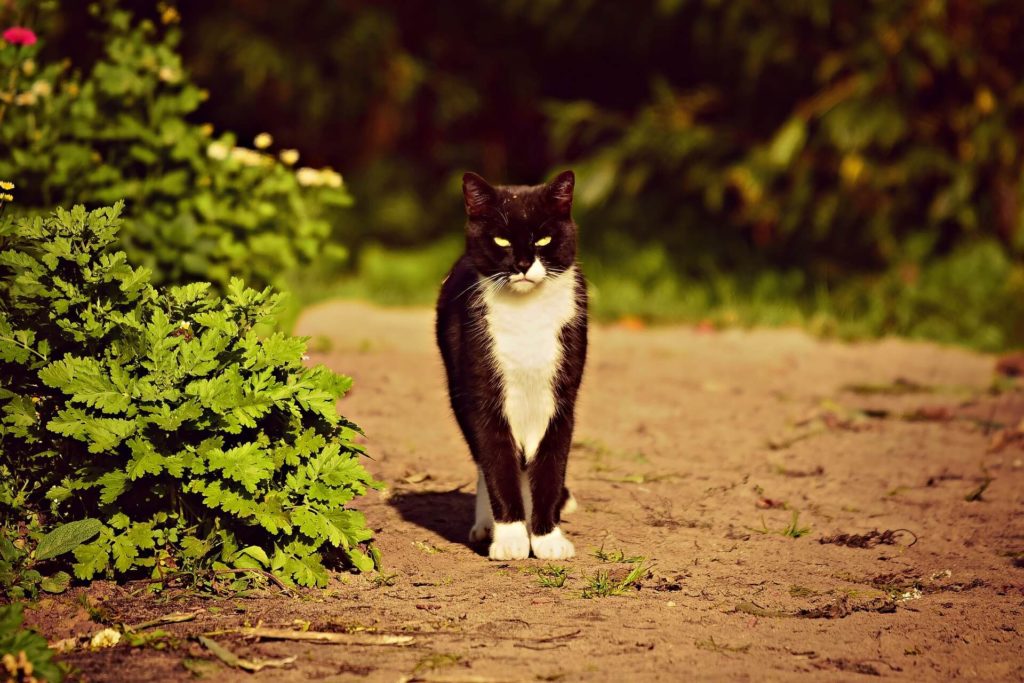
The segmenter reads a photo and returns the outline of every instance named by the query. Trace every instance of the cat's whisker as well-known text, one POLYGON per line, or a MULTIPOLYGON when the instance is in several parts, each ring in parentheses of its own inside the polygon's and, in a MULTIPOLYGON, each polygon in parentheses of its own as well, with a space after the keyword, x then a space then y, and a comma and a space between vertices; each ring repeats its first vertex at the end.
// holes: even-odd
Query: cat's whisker
POLYGON ((458 299, 471 290, 482 287, 485 283, 504 276, 500 273, 495 274, 484 278, 479 279, 466 288, 455 297, 454 300, 458 299))

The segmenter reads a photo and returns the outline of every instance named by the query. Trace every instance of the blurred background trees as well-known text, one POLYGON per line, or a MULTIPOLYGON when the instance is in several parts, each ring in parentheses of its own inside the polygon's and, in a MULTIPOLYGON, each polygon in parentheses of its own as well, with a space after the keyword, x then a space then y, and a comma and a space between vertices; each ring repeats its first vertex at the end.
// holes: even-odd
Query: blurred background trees
MULTIPOLYGON (((236 131, 242 140, 270 130, 279 146, 299 149, 304 163, 340 169, 356 202, 351 210, 332 213, 333 241, 349 249, 356 290, 392 300, 428 300, 459 245, 461 218, 457 184, 463 170, 474 169, 496 182, 537 183, 562 167, 574 167, 579 177, 576 208, 586 269, 595 283, 595 310, 610 317, 706 319, 716 323, 801 323, 821 332, 853 335, 897 333, 995 348, 1024 342, 1024 172, 1024 4, 1011 0, 650 0, 626 3, 567 0, 453 2, 228 0, 218 3, 180 0, 182 61, 196 83, 210 92, 189 119, 236 131)), ((81 64, 98 58, 92 19, 84 6, 62 8, 52 49, 81 64)), ((156 20, 167 7, 133 0, 121 4, 156 20)))

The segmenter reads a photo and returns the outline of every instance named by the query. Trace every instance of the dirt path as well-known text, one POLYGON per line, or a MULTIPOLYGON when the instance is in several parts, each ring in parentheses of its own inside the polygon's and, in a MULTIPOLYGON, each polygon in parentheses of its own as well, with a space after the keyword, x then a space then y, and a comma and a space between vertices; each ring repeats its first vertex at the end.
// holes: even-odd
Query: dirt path
MULTIPOLYGON (((640 331, 606 327, 594 331, 568 480, 582 507, 563 525, 579 552, 561 589, 539 584, 539 560, 494 564, 464 542, 471 521, 474 469, 447 407, 429 310, 383 310, 348 302, 329 302, 307 311, 297 328, 323 350, 312 359, 355 376, 356 386, 341 409, 366 430, 374 474, 391 485, 386 495, 372 494, 361 504, 378 533, 391 585, 373 586, 369 577, 349 576, 326 592, 309 592, 300 600, 278 597, 223 601, 191 622, 167 628, 181 636, 244 621, 294 629, 296 620, 309 621, 311 629, 413 635, 408 646, 324 645, 222 639, 246 657, 299 656, 289 668, 247 674, 213 668, 217 680, 397 680, 410 676, 439 681, 858 680, 871 675, 896 680, 1023 680, 1024 663, 1024 451, 1017 445, 989 454, 992 424, 1017 425, 1024 417, 1024 393, 988 394, 994 360, 968 352, 897 341, 857 345, 823 343, 793 331, 702 333, 681 327, 640 331), (597 548, 645 558, 651 572, 620 596, 583 598, 589 577, 608 570, 612 581, 623 579, 632 565, 595 558, 597 548), (905 530, 863 548, 818 543, 826 535, 875 531, 905 530), (801 537, 783 535, 797 511, 801 537), (965 500, 988 481, 978 501, 965 500)), ((196 645, 165 651, 120 648, 68 658, 94 680, 171 680, 189 677, 181 659, 204 654, 196 645)), ((99 585, 107 610, 129 621, 211 602, 131 597, 126 589, 99 585)), ((83 628, 83 617, 69 596, 44 607, 65 617, 63 629, 83 628)))

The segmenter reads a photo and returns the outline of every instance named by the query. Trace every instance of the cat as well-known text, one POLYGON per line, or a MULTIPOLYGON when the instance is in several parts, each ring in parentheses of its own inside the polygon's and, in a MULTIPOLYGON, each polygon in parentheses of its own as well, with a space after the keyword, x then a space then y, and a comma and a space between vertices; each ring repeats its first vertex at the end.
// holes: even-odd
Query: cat
POLYGON ((437 306, 436 334, 446 371, 451 406, 478 468, 475 522, 470 531, 471 543, 492 537, 487 556, 494 560, 525 559, 532 552, 538 559, 568 559, 576 552, 560 528, 561 514, 571 512, 577 504, 565 486, 565 476, 575 417, 575 404, 585 364, 588 326, 586 281, 576 261, 577 227, 571 216, 575 175, 567 170, 547 184, 532 186, 493 186, 474 172, 463 176, 463 195, 466 214, 465 249, 442 284, 437 306))

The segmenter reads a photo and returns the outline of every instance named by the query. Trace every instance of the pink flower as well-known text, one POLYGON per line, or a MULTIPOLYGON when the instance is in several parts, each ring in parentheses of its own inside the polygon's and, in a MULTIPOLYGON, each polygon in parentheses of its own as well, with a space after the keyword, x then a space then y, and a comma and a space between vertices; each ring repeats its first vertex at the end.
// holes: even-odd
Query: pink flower
POLYGON ((32 30, 24 27, 11 27, 4 31, 2 35, 3 39, 8 43, 15 45, 22 45, 29 46, 37 43, 37 36, 32 30))

